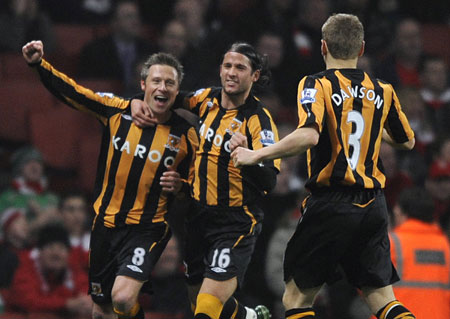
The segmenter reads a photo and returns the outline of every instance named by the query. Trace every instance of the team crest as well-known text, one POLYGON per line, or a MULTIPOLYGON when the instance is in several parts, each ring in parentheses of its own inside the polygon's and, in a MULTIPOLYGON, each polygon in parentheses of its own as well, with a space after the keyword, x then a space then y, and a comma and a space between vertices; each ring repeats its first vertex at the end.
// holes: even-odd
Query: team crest
POLYGON ((179 151, 179 147, 181 140, 181 138, 177 136, 170 134, 169 135, 168 140, 165 146, 165 148, 167 148, 172 151, 177 152, 179 151))
POLYGON ((317 92, 317 90, 312 88, 307 88, 303 90, 301 94, 302 96, 300 102, 302 104, 314 103, 316 101, 315 96, 317 92))
POLYGON ((242 121, 239 120, 235 118, 233 118, 233 119, 226 130, 227 133, 231 135, 232 135, 238 131, 242 125, 242 121))
POLYGON ((91 294, 99 297, 103 297, 103 295, 101 285, 100 283, 91 282, 91 294))
POLYGON ((260 139, 261 143, 265 146, 268 146, 275 143, 274 139, 274 135, 273 131, 265 129, 264 130, 260 132, 261 140, 260 139))

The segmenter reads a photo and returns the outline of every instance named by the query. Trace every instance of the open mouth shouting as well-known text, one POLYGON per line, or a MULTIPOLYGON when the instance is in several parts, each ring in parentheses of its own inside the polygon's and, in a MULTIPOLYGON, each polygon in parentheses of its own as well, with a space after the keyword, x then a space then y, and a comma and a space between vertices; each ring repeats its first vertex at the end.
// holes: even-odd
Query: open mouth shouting
POLYGON ((161 95, 156 95, 155 98, 156 102, 164 103, 168 101, 168 97, 161 95))

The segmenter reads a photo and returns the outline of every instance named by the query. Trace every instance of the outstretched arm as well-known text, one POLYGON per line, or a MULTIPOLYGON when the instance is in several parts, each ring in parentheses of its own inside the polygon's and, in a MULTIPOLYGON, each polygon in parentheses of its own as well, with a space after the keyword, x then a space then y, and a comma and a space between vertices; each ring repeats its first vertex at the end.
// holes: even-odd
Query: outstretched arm
POLYGON ((287 157, 299 154, 304 152, 318 143, 319 137, 318 129, 314 125, 306 127, 298 128, 278 142, 269 146, 254 151, 241 147, 236 148, 232 153, 233 162, 236 167, 240 167, 246 165, 254 165, 266 160, 268 160, 287 157))
POLYGON ((115 114, 122 112, 128 107, 129 101, 115 96, 109 93, 94 93, 93 91, 78 84, 72 79, 55 68, 43 58, 44 52, 44 46, 42 41, 32 41, 23 46, 22 51, 25 61, 36 69, 39 74, 41 81, 48 90, 60 100, 64 103, 73 108, 94 115, 103 125, 107 124, 108 118, 115 114))

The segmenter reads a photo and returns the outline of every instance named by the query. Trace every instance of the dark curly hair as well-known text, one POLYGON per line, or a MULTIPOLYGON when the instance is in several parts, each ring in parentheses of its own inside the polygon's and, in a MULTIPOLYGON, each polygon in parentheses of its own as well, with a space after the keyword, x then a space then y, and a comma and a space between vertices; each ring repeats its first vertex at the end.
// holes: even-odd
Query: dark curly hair
POLYGON ((267 55, 262 55, 257 52, 253 46, 247 43, 243 42, 235 42, 230 48, 227 52, 234 52, 239 53, 246 56, 249 60, 251 64, 252 70, 254 72, 259 69, 260 73, 260 76, 258 80, 254 85, 261 87, 267 86, 270 82, 271 77, 271 73, 268 67, 267 55))

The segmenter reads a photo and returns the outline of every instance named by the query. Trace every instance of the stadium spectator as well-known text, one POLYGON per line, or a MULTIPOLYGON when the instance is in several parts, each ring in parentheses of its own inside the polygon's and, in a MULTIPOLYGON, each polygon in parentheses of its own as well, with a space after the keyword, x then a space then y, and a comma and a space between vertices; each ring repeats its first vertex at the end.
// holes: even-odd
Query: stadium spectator
POLYGON ((182 262, 182 257, 179 240, 176 236, 172 236, 157 263, 152 274, 152 289, 154 293, 151 297, 151 301, 148 311, 159 313, 164 316, 170 316, 170 318, 181 318, 185 319, 192 318, 192 314, 185 284, 184 268, 182 262))
POLYGON ((403 189, 413 186, 414 183, 412 179, 406 171, 400 169, 398 161, 398 157, 395 149, 387 143, 383 142, 380 148, 380 157, 382 161, 385 175, 386 176, 385 193, 386 202, 389 209, 391 213, 397 201, 397 196, 401 193, 403 189))
POLYGON ((219 85, 217 78, 216 71, 221 62, 221 55, 231 44, 233 40, 229 31, 224 29, 224 27, 214 19, 215 14, 207 11, 218 1, 202 0, 177 0, 174 5, 173 12, 173 19, 177 20, 185 26, 186 40, 188 43, 188 54, 190 58, 183 63, 186 69, 186 74, 188 78, 187 83, 191 83, 195 85, 191 90, 202 85, 219 85), (201 84, 194 81, 194 78, 201 79, 201 84), (212 21, 207 20, 212 18, 212 21))
POLYGON ((43 8, 50 14, 52 21, 59 24, 103 24, 107 23, 113 10, 114 4, 118 1, 114 0, 64 0, 64 6, 61 6, 60 0, 46 0, 41 2, 43 8))
POLYGON ((427 112, 427 107, 418 89, 413 87, 400 87, 397 91, 399 99, 401 100, 404 107, 404 111, 408 118, 411 126, 415 133, 416 139, 416 145, 414 151, 419 153, 425 160, 428 165, 431 160, 431 155, 430 148, 435 140, 436 138, 435 126, 433 124, 433 120, 429 112, 427 112))
MULTIPOLYGON (((423 51, 421 33, 421 26, 416 20, 409 18, 405 18, 396 24, 394 38, 392 42, 392 52, 383 59, 379 60, 375 68, 375 76, 383 79, 392 84, 396 88, 403 86, 409 86, 419 88, 421 83, 420 82, 419 70, 420 64, 424 56, 423 51)), ((389 46, 389 43, 384 44, 389 46)))
POLYGON ((10 288, 5 295, 6 310, 26 314, 47 314, 61 316, 58 318, 67 318, 71 316, 86 318, 91 314, 92 302, 86 292, 88 282, 86 274, 75 267, 71 267, 69 262, 70 244, 66 229, 57 224, 46 224, 39 229, 37 239, 37 247, 20 256, 20 265, 16 272, 10 288))
POLYGON ((436 158, 430 166, 428 176, 425 184, 427 189, 430 193, 434 200, 435 207, 434 214, 435 219, 440 222, 443 228, 450 231, 450 221, 450 138, 448 138, 443 140, 436 158))
POLYGON ((442 136, 449 135, 450 137, 450 125, 448 125, 448 120, 450 117, 450 92, 448 66, 442 57, 432 56, 425 58, 421 71, 421 80, 422 86, 420 90, 421 95, 427 107, 427 111, 431 116, 436 132, 442 136))
POLYGON ((175 56, 184 66, 185 76, 181 85, 181 89, 186 90, 193 90, 199 86, 199 82, 203 80, 202 71, 206 66, 203 65, 200 56, 200 52, 190 44, 187 34, 188 30, 186 25, 181 20, 173 19, 168 22, 164 27, 161 35, 158 40, 158 51, 169 53, 175 56))
MULTIPOLYGON (((267 55, 268 65, 271 72, 272 79, 269 88, 277 93, 281 100, 284 106, 295 110, 296 102, 296 89, 297 87, 300 69, 292 52, 290 52, 284 38, 279 34, 271 32, 262 32, 256 40, 255 48, 260 54, 267 55)), ((255 95, 259 96, 260 92, 255 90, 255 95)), ((265 87, 264 91, 268 89, 265 87)))
POLYGON ((289 38, 292 28, 293 19, 295 18, 295 1, 291 0, 265 0, 261 1, 254 1, 252 6, 241 13, 234 25, 233 32, 239 39, 252 42, 262 34, 260 33, 271 32, 286 36, 282 41, 288 41, 292 50, 293 45, 290 38, 289 38))
POLYGON ((208 32, 208 27, 205 21, 206 14, 208 6, 203 3, 205 1, 197 0, 177 0, 174 5, 173 12, 174 19, 175 19, 183 23, 186 29, 186 39, 190 45, 196 48, 200 46, 208 32))
POLYGON ((19 253, 27 247, 30 241, 29 234, 29 227, 23 210, 14 208, 9 208, 4 211, 0 219, 0 270, 0 288, 6 288, 10 285, 16 269, 19 264, 19 253))
POLYGON ((58 199, 57 195, 48 190, 48 181, 44 171, 44 163, 41 153, 36 148, 27 146, 17 150, 11 155, 12 172, 13 178, 10 187, 0 195, 0 212, 10 207, 18 208, 26 210, 26 216, 32 230, 36 229, 46 222, 58 217, 57 204, 58 206, 58 199))
POLYGON ((395 295, 419 318, 436 319, 450 318, 450 260, 450 246, 448 238, 433 218, 433 201, 430 194, 424 188, 411 188, 402 192, 394 211, 396 226, 390 234, 392 260, 402 280, 393 285, 395 295))
POLYGON ((62 195, 59 206, 59 210, 62 218, 62 222, 65 228, 68 232, 71 246, 71 251, 70 260, 73 265, 78 265, 79 267, 87 272, 88 268, 89 258, 90 226, 92 223, 92 215, 89 215, 89 210, 87 200, 83 194, 79 192, 72 192, 62 195))
POLYGON ((115 6, 110 24, 111 33, 101 38, 96 39, 86 45, 82 50, 79 61, 79 69, 78 76, 85 78, 96 78, 112 80, 117 80, 122 84, 123 90, 116 93, 123 94, 132 95, 136 93, 136 86, 134 74, 136 65, 139 61, 153 52, 156 52, 156 48, 150 44, 152 42, 142 37, 141 33, 142 27, 138 3, 132 0, 119 0, 115 6))
POLYGON ((301 60, 302 69, 299 75, 299 78, 308 74, 312 74, 321 71, 325 65, 320 51, 321 32, 321 27, 331 12, 331 5, 329 0, 301 0, 298 5, 296 16, 291 34, 295 47, 297 58, 301 60))
POLYGON ((272 314, 274 318, 284 318, 284 307, 281 300, 285 289, 285 284, 283 280, 283 261, 285 248, 291 236, 293 235, 301 215, 300 210, 296 207, 284 213, 281 219, 278 223, 268 243, 265 264, 265 277, 269 291, 273 294, 271 296, 274 300, 272 307, 272 314))
POLYGON ((40 1, 30 0, 5 0, 7 4, 6 10, 0 14, 0 52, 12 52, 17 54, 20 51, 23 44, 34 39, 39 38, 45 40, 48 44, 48 52, 52 52, 56 44, 56 39, 51 20, 44 11, 40 10, 40 1))

